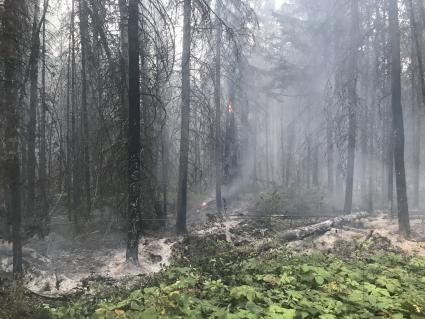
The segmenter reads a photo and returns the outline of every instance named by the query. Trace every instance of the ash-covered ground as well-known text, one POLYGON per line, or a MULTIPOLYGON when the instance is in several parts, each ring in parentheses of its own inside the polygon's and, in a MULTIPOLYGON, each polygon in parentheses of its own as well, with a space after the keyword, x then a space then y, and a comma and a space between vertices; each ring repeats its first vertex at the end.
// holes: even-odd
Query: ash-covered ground
MULTIPOLYGON (((28 238, 24 244, 23 254, 25 273, 24 281, 27 288, 37 294, 50 297, 56 297, 73 293, 81 288, 87 278, 98 276, 118 280, 128 277, 156 273, 171 262, 173 246, 182 241, 182 237, 174 236, 172 227, 153 236, 146 235, 141 239, 139 249, 140 266, 132 266, 125 262, 126 241, 124 231, 118 229, 110 211, 106 209, 96 211, 84 232, 75 234, 66 215, 58 214, 52 218, 52 230, 49 235, 41 239, 36 237, 28 238)), ((236 202, 227 208, 226 213, 219 218, 211 218, 214 207, 201 207, 192 213, 189 235, 196 236, 216 235, 221 239, 239 245, 261 243, 275 237, 278 232, 286 229, 315 223, 324 219, 319 217, 302 220, 293 220, 281 218, 270 220, 267 216, 255 215, 244 203, 236 202)), ((401 239, 397 233, 397 220, 390 218, 387 214, 379 213, 360 220, 354 224, 331 229, 323 234, 292 242, 289 244, 295 251, 304 252, 333 250, 341 246, 341 242, 359 243, 372 236, 404 253, 425 256, 425 218, 412 218, 412 240, 401 239)), ((0 239, 0 272, 10 274, 12 270, 12 247, 10 243, 0 239)))

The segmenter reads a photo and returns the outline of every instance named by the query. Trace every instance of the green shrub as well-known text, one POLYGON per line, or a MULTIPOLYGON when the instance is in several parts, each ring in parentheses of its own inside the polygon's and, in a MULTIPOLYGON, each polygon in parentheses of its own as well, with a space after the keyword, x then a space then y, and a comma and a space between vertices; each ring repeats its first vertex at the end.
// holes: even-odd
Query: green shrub
POLYGON ((325 195, 324 191, 319 188, 308 188, 292 186, 285 188, 278 188, 260 193, 258 197, 258 208, 266 214, 264 215, 279 214, 298 214, 320 212, 326 210, 325 195))
POLYGON ((156 275, 150 284, 119 295, 84 302, 80 299, 64 307, 48 309, 53 318, 130 318, 156 319, 175 318, 257 318, 278 319, 319 318, 323 319, 338 318, 354 319, 359 318, 425 318, 425 259, 417 257, 409 257, 383 251, 370 254, 367 244, 359 250, 356 258, 317 253, 306 255, 295 254, 283 246, 277 246, 267 251, 243 251, 221 240, 207 238, 198 248, 205 244, 211 246, 203 257, 197 254, 190 258, 176 260, 176 264, 156 275), (88 308, 96 309, 90 313, 86 312, 88 308), (210 254, 216 254, 213 259, 210 254))

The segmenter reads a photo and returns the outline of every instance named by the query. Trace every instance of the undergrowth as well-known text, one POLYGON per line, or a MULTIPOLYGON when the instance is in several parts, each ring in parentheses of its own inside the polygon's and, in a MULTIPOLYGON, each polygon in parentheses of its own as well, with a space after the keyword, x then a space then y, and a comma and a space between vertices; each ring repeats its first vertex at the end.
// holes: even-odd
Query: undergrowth
POLYGON ((324 211, 329 211, 325 197, 325 193, 322 189, 314 187, 315 188, 306 188, 295 186, 288 187, 281 187, 258 193, 258 209, 264 212, 265 215, 274 214, 289 214, 310 213, 324 211))
POLYGON ((425 260, 418 257, 408 257, 394 252, 376 251, 372 241, 366 242, 347 255, 317 253, 306 255, 295 253, 279 243, 269 245, 267 251, 246 247, 242 248, 212 237, 188 238, 178 247, 174 264, 133 289, 114 288, 106 289, 98 287, 97 292, 89 298, 78 298, 61 307, 43 306, 43 311, 50 318, 95 318, 99 319, 120 318, 160 319, 165 318, 208 318, 247 319, 262 318, 273 319, 318 318, 322 319, 343 318, 407 318, 416 319, 425 318, 425 260))

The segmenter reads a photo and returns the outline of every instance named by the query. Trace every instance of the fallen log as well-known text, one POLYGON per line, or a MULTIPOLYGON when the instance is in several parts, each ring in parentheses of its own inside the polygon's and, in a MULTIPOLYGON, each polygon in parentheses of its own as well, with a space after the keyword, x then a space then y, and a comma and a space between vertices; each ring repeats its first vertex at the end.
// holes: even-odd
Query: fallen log
POLYGON ((360 219, 368 216, 368 213, 364 212, 361 212, 337 217, 315 224, 298 228, 287 230, 276 235, 278 238, 284 241, 289 241, 300 240, 310 236, 319 235, 324 233, 328 231, 332 228, 338 227, 343 225, 360 219))

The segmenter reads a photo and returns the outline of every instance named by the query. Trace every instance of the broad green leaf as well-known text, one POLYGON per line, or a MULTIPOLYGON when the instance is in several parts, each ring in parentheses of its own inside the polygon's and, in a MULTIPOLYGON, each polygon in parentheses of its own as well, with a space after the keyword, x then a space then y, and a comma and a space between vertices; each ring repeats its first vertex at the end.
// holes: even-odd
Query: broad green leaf
POLYGON ((322 285, 324 282, 324 278, 321 276, 315 276, 315 278, 314 278, 316 282, 318 285, 322 285))

